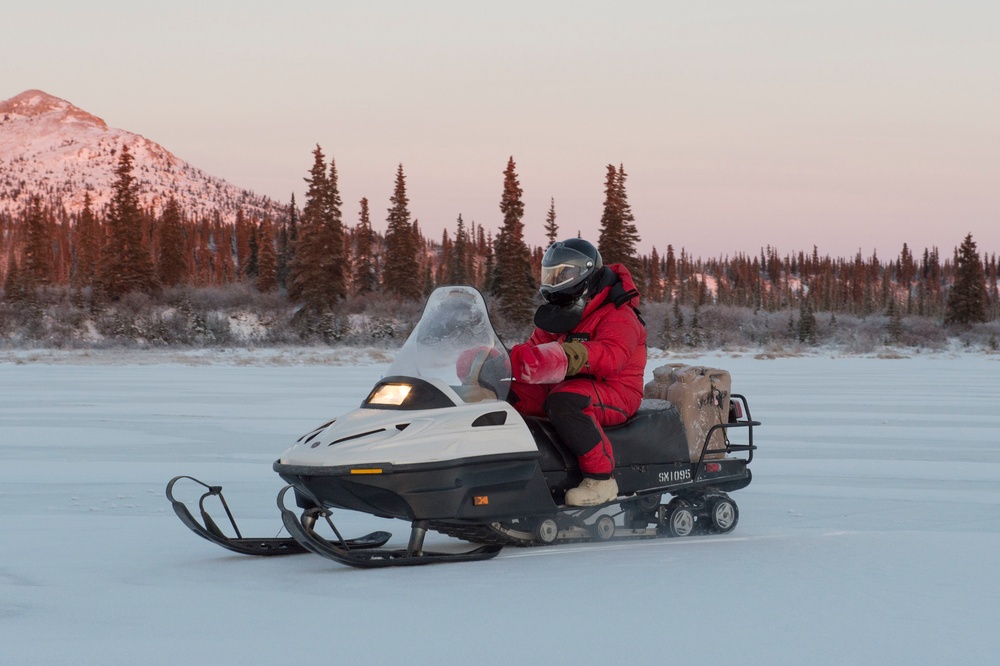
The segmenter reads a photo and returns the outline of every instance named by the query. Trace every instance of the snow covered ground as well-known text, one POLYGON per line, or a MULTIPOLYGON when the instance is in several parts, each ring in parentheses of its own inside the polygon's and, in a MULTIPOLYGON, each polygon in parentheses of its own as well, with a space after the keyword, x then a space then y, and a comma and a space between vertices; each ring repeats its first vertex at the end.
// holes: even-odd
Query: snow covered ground
MULTIPOLYGON (((274 499, 282 484, 269 465, 293 438, 358 403, 386 366, 379 353, 331 351, 158 354, 23 352, 0 355, 0 662, 7 664, 351 663, 470 664, 552 663, 815 664, 994 664, 1000 651, 996 619, 1000 598, 1000 356, 948 354, 893 359, 816 356, 762 360, 750 354, 718 354, 680 359, 730 369, 735 391, 747 394, 759 428, 752 486, 734 494, 742 519, 731 536, 504 550, 494 561, 363 572, 310 555, 270 559, 235 556, 198 538, 177 521, 162 491, 168 479, 183 472, 223 485, 245 532, 273 536, 279 525, 274 499)), ((342 513, 345 533, 389 528, 404 545, 408 529, 402 522, 342 513)), ((437 534, 428 545, 449 542, 437 534)))

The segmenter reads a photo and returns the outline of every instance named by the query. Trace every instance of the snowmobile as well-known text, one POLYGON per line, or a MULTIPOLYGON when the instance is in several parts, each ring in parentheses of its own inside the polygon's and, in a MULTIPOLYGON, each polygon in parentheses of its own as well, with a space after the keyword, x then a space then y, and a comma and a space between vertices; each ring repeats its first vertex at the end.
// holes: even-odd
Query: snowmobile
POLYGON ((197 534, 235 552, 254 555, 281 555, 309 551, 344 564, 361 568, 484 560, 495 556, 503 547, 727 533, 735 528, 740 512, 728 494, 750 484, 754 425, 746 397, 716 386, 688 400, 687 425, 682 417, 683 400, 645 399, 637 413, 624 424, 605 429, 614 446, 619 496, 608 504, 591 507, 565 507, 564 494, 582 480, 575 456, 561 443, 547 419, 521 416, 507 400, 511 382, 509 356, 491 323, 483 296, 472 287, 452 286, 435 289, 427 301, 422 316, 390 366, 359 407, 304 434, 273 463, 273 468, 286 483, 276 500, 289 538, 249 538, 242 535, 220 489, 186 475, 173 478, 165 491, 178 517, 197 534), (332 519, 334 510, 348 510, 410 522, 410 536, 406 548, 384 548, 392 535, 381 530, 356 538, 344 538, 332 519), (429 529, 473 543, 475 548, 461 552, 424 550, 424 538, 429 529), (199 502, 200 523, 173 491, 180 481, 202 484, 205 490, 199 502), (228 535, 209 514, 205 502, 218 496, 235 536, 228 535), (691 425, 707 407, 724 416, 692 436, 691 425), (729 440, 730 431, 744 432, 740 445, 729 440))

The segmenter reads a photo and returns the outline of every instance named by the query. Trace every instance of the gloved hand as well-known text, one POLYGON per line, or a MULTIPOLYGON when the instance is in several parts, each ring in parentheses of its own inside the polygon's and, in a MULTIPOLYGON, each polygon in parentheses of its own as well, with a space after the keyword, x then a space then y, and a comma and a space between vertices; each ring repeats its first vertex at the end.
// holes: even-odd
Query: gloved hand
POLYGON ((561 344, 568 360, 567 377, 577 374, 587 365, 588 359, 588 350, 586 346, 583 342, 565 342, 561 344))
POLYGON ((513 376, 515 380, 531 384, 547 384, 558 383, 567 377, 568 359, 561 343, 557 342, 551 342, 539 345, 534 345, 523 343, 514 346, 510 354, 513 376))
POLYGON ((473 385, 478 383, 480 374, 483 366, 490 357, 499 353, 489 347, 478 347, 462 351, 457 360, 456 367, 456 374, 463 385, 473 385))

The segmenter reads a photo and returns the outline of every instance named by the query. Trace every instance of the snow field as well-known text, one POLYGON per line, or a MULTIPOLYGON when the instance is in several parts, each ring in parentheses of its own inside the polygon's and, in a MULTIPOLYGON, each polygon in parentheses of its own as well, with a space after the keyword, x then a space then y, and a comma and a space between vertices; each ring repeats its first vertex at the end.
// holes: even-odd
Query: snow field
MULTIPOLYGON (((759 421, 753 484, 734 494, 741 520, 732 535, 505 550, 494 561, 375 571, 352 570, 310 554, 270 559, 237 556, 199 539, 178 522, 162 492, 170 477, 185 473, 222 486, 245 534, 275 535, 280 524, 274 499, 282 484, 269 465, 290 442, 313 427, 357 405, 386 366, 360 356, 354 365, 256 365, 216 358, 201 366, 164 358, 161 362, 46 359, 0 363, 0 661, 6 664, 249 663, 320 661, 438 664, 574 663, 993 664, 1000 647, 994 620, 1000 601, 1000 378, 1000 357, 952 354, 899 359, 812 357, 759 360, 745 354, 668 359, 727 368, 759 421)), ((403 545, 407 524, 341 512, 337 524, 347 536, 385 528, 403 545)), ((436 548, 464 545, 436 534, 427 538, 436 548)))

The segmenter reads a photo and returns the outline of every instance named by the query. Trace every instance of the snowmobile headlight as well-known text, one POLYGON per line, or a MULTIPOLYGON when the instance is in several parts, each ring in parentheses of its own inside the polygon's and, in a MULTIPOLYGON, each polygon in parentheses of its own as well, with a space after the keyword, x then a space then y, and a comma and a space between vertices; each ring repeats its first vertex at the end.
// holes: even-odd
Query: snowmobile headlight
POLYGON ((385 405, 398 406, 402 404, 412 389, 411 385, 405 384, 382 384, 376 388, 368 399, 368 403, 378 405, 385 405))

